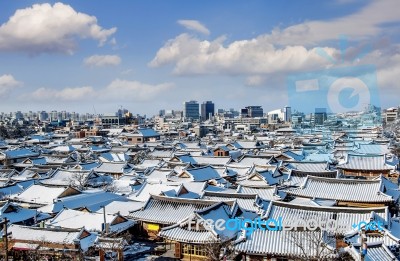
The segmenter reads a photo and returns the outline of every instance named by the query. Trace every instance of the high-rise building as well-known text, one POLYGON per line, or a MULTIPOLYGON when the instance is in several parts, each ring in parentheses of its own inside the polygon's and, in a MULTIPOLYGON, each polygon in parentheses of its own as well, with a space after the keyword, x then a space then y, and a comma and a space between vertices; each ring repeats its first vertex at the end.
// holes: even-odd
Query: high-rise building
POLYGON ((38 116, 40 121, 44 121, 48 120, 48 113, 45 111, 40 111, 42 112, 38 112, 38 116))
POLYGON ((58 120, 58 112, 54 110, 50 112, 50 119, 51 121, 55 121, 58 120))
POLYGON ((201 104, 201 117, 202 121, 204 121, 209 120, 213 115, 214 117, 214 103, 211 101, 206 101, 201 104))
POLYGON ((287 106, 285 106, 284 109, 284 121, 286 122, 290 122, 292 118, 291 107, 287 106))
POLYGON ((246 109, 242 109, 241 112, 242 116, 246 116, 245 115, 247 112, 247 117, 253 117, 251 118, 258 117, 263 117, 263 108, 260 106, 248 106, 244 108, 246 109))
POLYGON ((327 112, 326 108, 315 108, 314 121, 315 125, 323 125, 323 124, 327 119, 327 112))
POLYGON ((193 120, 197 120, 200 118, 199 109, 199 105, 197 101, 195 101, 191 100, 193 101, 184 102, 183 105, 184 105, 183 114, 186 119, 193 120))

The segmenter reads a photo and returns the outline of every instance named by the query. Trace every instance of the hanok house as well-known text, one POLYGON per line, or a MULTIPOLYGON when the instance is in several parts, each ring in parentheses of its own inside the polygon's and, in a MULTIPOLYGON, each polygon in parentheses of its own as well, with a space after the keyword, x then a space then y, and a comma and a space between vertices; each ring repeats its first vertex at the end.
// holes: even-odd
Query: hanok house
POLYGON ((31 225, 35 223, 38 214, 36 210, 23 208, 20 206, 14 203, 10 202, 0 202, 0 220, 2 220, 6 219, 12 224, 16 224, 31 225))
POLYGON ((4 165, 5 166, 9 166, 15 163, 20 162, 25 159, 28 158, 34 158, 39 157, 40 153, 24 148, 20 148, 22 149, 8 150, 7 150, 3 152, 0 151, 0 164, 4 165))
POLYGON ((219 147, 214 149, 213 151, 213 155, 217 157, 228 157, 229 155, 229 153, 230 149, 226 146, 219 146, 219 147))
POLYGON ((10 199, 24 207, 32 208, 36 208, 51 204, 57 199, 69 196, 77 195, 81 193, 80 191, 74 188, 70 187, 62 187, 46 186, 37 184, 33 184, 25 190, 18 195, 16 195, 10 199))
POLYGON ((134 226, 135 222, 124 217, 119 214, 112 215, 95 212, 90 212, 86 210, 80 211, 69 209, 64 208, 52 219, 47 224, 52 227, 71 228, 75 229, 83 227, 91 231, 102 232, 108 235, 115 235, 123 232, 134 226))
POLYGON ((392 206, 399 199, 384 193, 389 192, 384 185, 381 179, 370 180, 348 179, 338 179, 312 176, 308 176, 300 187, 286 190, 288 196, 313 199, 335 200, 338 206, 360 207, 392 206))
POLYGON ((267 206, 267 210, 262 217, 263 220, 283 220, 283 225, 287 224, 294 229, 301 230, 307 229, 307 224, 305 223, 312 219, 317 221, 319 225, 318 229, 326 231, 331 231, 333 227, 323 226, 331 220, 336 221, 336 228, 332 232, 337 235, 344 235, 353 230, 354 229, 352 225, 363 224, 364 222, 368 223, 371 221, 380 221, 384 227, 390 225, 390 215, 388 207, 360 208, 335 207, 312 205, 303 205, 293 204, 289 202, 273 201, 267 206))
POLYGON ((234 242, 234 248, 237 255, 236 256, 235 260, 250 260, 254 261, 265 260, 275 261, 282 260, 333 260, 337 257, 336 252, 336 246, 334 238, 327 237, 325 232, 319 231, 275 231, 257 229, 251 233, 246 233, 246 231, 242 231, 234 242))
POLYGON ((160 134, 158 133, 154 130, 150 128, 140 128, 131 133, 121 133, 121 134, 118 138, 122 140, 122 141, 126 141, 129 144, 136 144, 148 142, 154 142, 158 140, 160 140, 160 134))
POLYGON ((219 220, 223 220, 227 221, 235 217, 239 209, 237 205, 229 205, 223 201, 219 203, 216 203, 202 210, 196 211, 187 218, 171 226, 161 229, 159 236, 172 246, 175 258, 195 260, 202 260, 219 258, 223 246, 228 245, 230 241, 236 237, 239 228, 237 229, 227 229, 224 226, 220 227, 215 225, 219 220))
MULTIPOLYGON (((28 260, 33 257, 36 260, 41 260, 45 257, 50 257, 54 260, 81 260, 82 253, 86 252, 93 244, 97 236, 84 229, 54 229, 22 226, 13 224, 8 227, 7 233, 9 234, 8 247, 9 255, 13 257, 13 260, 28 260)), ((5 241, 1 241, 2 249, 5 249, 5 241)))
POLYGON ((373 178, 381 175, 382 173, 386 177, 397 179, 399 177, 399 173, 396 170, 396 166, 391 165, 387 161, 387 155, 355 155, 349 154, 347 157, 347 161, 343 164, 338 165, 337 167, 344 175, 349 176, 361 176, 369 178, 373 178))
POLYGON ((194 213, 195 211, 204 209, 218 202, 215 201, 192 199, 173 198, 169 197, 152 195, 141 209, 133 212, 129 216, 129 217, 139 222, 140 234, 153 238, 157 238, 161 228, 176 224, 194 213))

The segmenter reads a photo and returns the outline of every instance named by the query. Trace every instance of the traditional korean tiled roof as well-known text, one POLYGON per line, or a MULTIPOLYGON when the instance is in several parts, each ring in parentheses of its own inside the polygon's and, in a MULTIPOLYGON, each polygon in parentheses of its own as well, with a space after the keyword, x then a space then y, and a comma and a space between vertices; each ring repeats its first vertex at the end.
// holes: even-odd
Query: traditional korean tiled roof
POLYGON ((393 202, 393 197, 386 195, 383 191, 382 180, 365 180, 324 178, 312 176, 307 176, 303 184, 298 188, 290 190, 285 190, 288 194, 301 197, 313 198, 330 199, 341 201, 375 203, 384 203, 393 202))
MULTIPOLYGON (((352 224, 358 224, 361 222, 365 221, 369 222, 371 218, 381 221, 385 224, 389 223, 390 215, 387 207, 363 208, 328 207, 297 205, 285 202, 277 201, 273 201, 263 217, 265 219, 272 218, 277 220, 280 218, 289 222, 300 220, 309 220, 313 219, 319 221, 336 220, 338 224, 342 224, 348 227, 350 232, 352 224)), ((344 234, 349 231, 338 231, 338 233, 344 234)))
POLYGON ((255 194, 259 196, 261 198, 265 200, 282 200, 286 197, 286 193, 282 191, 278 191, 276 187, 276 186, 255 187, 250 187, 239 185, 237 189, 237 193, 242 194, 240 193, 247 194, 255 194))
MULTIPOLYGON (((232 201, 236 201, 238 204, 240 208, 251 211, 255 212, 259 212, 260 209, 263 202, 263 201, 258 198, 257 194, 242 194, 236 193, 214 192, 204 192, 203 196, 202 194, 202 199, 207 200, 211 200, 219 202, 232 201)), ((270 202, 266 202, 267 204, 263 207, 266 208, 269 203, 270 202)))
MULTIPOLYGON (((64 244, 74 244, 77 240, 82 242, 83 239, 80 240, 79 238, 82 233, 82 229, 56 229, 58 230, 48 228, 44 228, 32 227, 17 225, 10 225, 8 230, 11 234, 11 238, 15 240, 22 240, 26 241, 39 242, 44 241, 49 243, 64 244)), ((92 240, 92 244, 93 243, 97 235, 93 234, 89 234, 89 238, 85 238, 92 240)), ((85 250, 87 249, 87 245, 86 247, 80 246, 85 250)))
POLYGON ((193 181, 206 181, 212 179, 220 179, 221 177, 217 170, 211 166, 206 166, 204 167, 194 168, 185 170, 184 172, 189 174, 191 177, 193 181))
POLYGON ((396 168, 394 167, 386 164, 386 162, 385 155, 355 155, 349 154, 347 158, 347 162, 343 164, 338 165, 337 168, 343 169, 358 170, 372 170, 376 171, 383 170, 390 170, 396 168))
POLYGON ((44 179, 41 180, 40 183, 47 185, 59 186, 80 185, 86 184, 88 178, 91 173, 90 171, 74 171, 68 170, 58 169, 52 173, 50 178, 44 179), (83 184, 79 184, 80 181, 83 184))
POLYGON ((238 163, 233 162, 229 164, 236 166, 251 167, 254 165, 263 166, 268 165, 268 163, 271 157, 264 157, 266 156, 261 157, 244 155, 244 156, 240 158, 238 163))
POLYGON ((354 151, 361 154, 386 154, 390 153, 390 150, 389 150, 387 145, 385 144, 359 144, 359 148, 354 151))
POLYGON ((333 248, 328 247, 319 254, 318 249, 312 241, 319 238, 321 243, 324 241, 320 231, 282 231, 258 230, 258 229, 248 235, 240 235, 236 242, 235 249, 238 252, 242 252, 248 255, 271 256, 299 257, 308 258, 320 258, 322 253, 325 256, 334 257, 333 248))
POLYGON ((0 219, 8 218, 6 219, 8 219, 10 223, 15 223, 22 222, 29 219, 34 218, 37 214, 36 210, 23 208, 20 206, 14 203, 9 202, 5 202, 0 208, 0 219))
POLYGON ((109 152, 105 152, 107 153, 102 153, 99 157, 99 159, 103 162, 125 162, 129 160, 130 158, 128 155, 122 152, 121 153, 109 152))
MULTIPOLYGON (((398 260, 388 248, 383 244, 375 244, 368 246, 367 253, 364 257, 363 256, 364 260, 379 261, 389 261, 398 260)), ((360 247, 355 247, 351 246, 345 248, 345 251, 349 253, 354 259, 355 260, 361 260, 360 247)))
MULTIPOLYGON (((64 209, 56 215, 53 219, 51 219, 48 225, 54 227, 71 228, 75 228, 75 229, 84 227, 90 231, 103 231, 104 219, 103 213, 94 212, 92 213, 84 211, 78 211, 70 209, 64 209)), ((110 224, 109 231, 111 233, 118 233, 132 227, 135 223, 131 220, 126 219, 121 217, 121 222, 116 222, 117 215, 106 214, 105 216, 107 224, 110 224)))
POLYGON ((120 174, 122 174, 130 168, 128 167, 126 162, 103 162, 101 165, 93 169, 95 171, 101 173, 120 174))
POLYGON ((125 197, 112 193, 101 190, 88 190, 84 191, 80 194, 66 197, 59 199, 55 202, 46 206, 40 208, 39 210, 43 212, 50 213, 57 213, 65 207, 71 209, 77 209, 85 207, 91 211, 97 211, 103 206, 108 204, 112 202, 125 201, 129 201, 125 197))
POLYGON ((210 231, 206 230, 201 231, 193 230, 189 230, 181 227, 180 224, 176 224, 171 226, 164 228, 160 231, 159 236, 163 238, 180 242, 200 244, 210 243, 219 241, 215 234, 210 231))
POLYGON ((197 165, 206 165, 219 166, 223 166, 227 165, 230 161, 231 159, 230 157, 226 157, 202 156, 193 156, 193 160, 195 161, 197 165))
POLYGON ((7 150, 3 152, 7 160, 8 159, 16 159, 21 158, 36 157, 40 155, 40 153, 30 150, 32 149, 23 148, 19 148, 21 149, 7 150))
POLYGON ((29 203, 32 204, 40 204, 45 205, 53 203, 53 200, 59 197, 66 189, 66 187, 51 187, 42 185, 38 185, 34 184, 25 190, 20 194, 16 196, 15 195, 12 199, 16 201, 29 203))
POLYGON ((303 172, 307 173, 311 173, 316 172, 316 173, 327 172, 331 172, 328 167, 328 163, 326 162, 287 162, 284 164, 285 168, 290 169, 293 171, 303 172))
MULTIPOLYGON (((129 216, 131 218, 142 221, 155 223, 160 224, 167 224, 169 225, 174 224, 186 218, 197 210, 201 210, 219 202, 217 201, 206 200, 188 199, 172 198, 160 196, 152 196, 150 198, 142 209, 131 213, 129 216)), ((230 203, 233 204, 233 201, 230 203)))

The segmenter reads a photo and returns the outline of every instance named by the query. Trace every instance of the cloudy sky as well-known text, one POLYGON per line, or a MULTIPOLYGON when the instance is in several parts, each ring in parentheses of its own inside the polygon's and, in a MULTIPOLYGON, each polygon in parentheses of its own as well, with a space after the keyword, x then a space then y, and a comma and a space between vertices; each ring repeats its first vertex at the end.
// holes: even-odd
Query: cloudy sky
MULTIPOLYGON (((130 1, 29 1, 1 0, 0 8, 0 112, 49 110, 105 113, 114 112, 122 106, 135 113, 151 115, 162 109, 182 109, 182 102, 187 100, 214 101, 216 108, 239 108, 249 105, 261 105, 266 112, 290 104, 288 82, 291 76, 341 67, 358 66, 366 64, 375 66, 381 106, 388 107, 399 104, 400 46, 400 4, 399 0, 377 1, 346 0, 328 1, 307 0, 293 1, 233 1, 229 0, 215 1, 144 0, 130 1)), ((320 96, 309 95, 309 99, 301 101, 310 104, 320 96)))

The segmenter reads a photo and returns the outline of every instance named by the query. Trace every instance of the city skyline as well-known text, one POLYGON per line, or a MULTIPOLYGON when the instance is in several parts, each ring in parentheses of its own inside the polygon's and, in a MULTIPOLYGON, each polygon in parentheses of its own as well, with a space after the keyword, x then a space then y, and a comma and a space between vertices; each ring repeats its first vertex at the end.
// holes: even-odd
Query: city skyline
POLYGON ((396 12, 398 5, 396 1, 348 1, 338 0, 334 2, 316 2, 308 8, 299 8, 310 2, 299 1, 295 3, 254 1, 250 3, 239 1, 219 2, 183 3, 176 1, 160 2, 156 5, 143 1, 114 3, 106 2, 93 3, 78 1, 65 1, 61 3, 54 1, 1 1, 0 6, 0 59, 8 62, 0 64, 0 111, 73 110, 80 113, 96 111, 103 114, 115 111, 122 106, 136 113, 154 115, 162 108, 182 109, 174 105, 186 100, 213 101, 217 108, 240 108, 254 104, 262 106, 266 112, 289 104, 286 78, 292 74, 328 69, 334 66, 373 64, 376 68, 381 107, 398 106, 396 78, 400 69, 398 28, 400 20, 396 12), (347 46, 341 46, 339 39, 343 34, 348 40, 347 46), (323 50, 332 61, 319 54, 317 50, 323 50))

